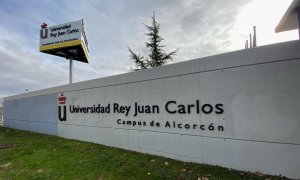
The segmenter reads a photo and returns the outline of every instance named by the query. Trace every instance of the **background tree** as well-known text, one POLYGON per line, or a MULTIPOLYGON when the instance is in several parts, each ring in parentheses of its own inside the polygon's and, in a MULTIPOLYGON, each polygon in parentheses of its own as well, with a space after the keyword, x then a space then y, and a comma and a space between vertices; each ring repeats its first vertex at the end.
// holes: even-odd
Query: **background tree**
POLYGON ((145 34, 150 38, 148 38, 148 42, 145 42, 147 48, 149 48, 149 55, 145 57, 144 55, 134 53, 129 46, 128 49, 130 53, 130 59, 131 59, 135 62, 136 68, 137 69, 132 69, 135 71, 165 65, 168 61, 172 60, 172 56, 176 54, 177 50, 177 49, 169 53, 167 53, 162 49, 164 46, 160 44, 162 40, 165 40, 159 35, 160 25, 156 20, 155 17, 155 12, 153 12, 153 16, 151 17, 152 23, 153 24, 149 25, 144 24, 148 32, 148 33, 145 34))

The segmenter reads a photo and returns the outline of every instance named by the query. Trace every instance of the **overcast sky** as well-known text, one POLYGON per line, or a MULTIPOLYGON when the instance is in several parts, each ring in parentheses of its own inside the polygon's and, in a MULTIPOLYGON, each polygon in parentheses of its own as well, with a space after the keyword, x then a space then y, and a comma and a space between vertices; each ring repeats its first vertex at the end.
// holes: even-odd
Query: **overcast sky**
POLYGON ((165 39, 162 43, 167 52, 180 48, 172 63, 243 49, 245 42, 252 30, 253 25, 257 25, 257 37, 258 45, 264 45, 298 39, 297 31, 275 34, 274 30, 280 19, 293 0, 109 0, 90 0, 86 1, 80 0, 0 0, 0 104, 3 97, 25 92, 25 88, 30 91, 68 84, 68 60, 39 52, 39 33, 40 25, 44 22, 51 26, 68 22, 84 19, 87 38, 89 43, 90 55, 90 64, 74 62, 74 82, 76 82, 124 73, 127 73, 134 64, 130 61, 127 46, 131 47, 136 52, 143 53, 147 52, 144 46, 146 32, 143 23, 147 24, 151 22, 150 17, 155 10, 157 20, 161 26, 160 35, 165 39))

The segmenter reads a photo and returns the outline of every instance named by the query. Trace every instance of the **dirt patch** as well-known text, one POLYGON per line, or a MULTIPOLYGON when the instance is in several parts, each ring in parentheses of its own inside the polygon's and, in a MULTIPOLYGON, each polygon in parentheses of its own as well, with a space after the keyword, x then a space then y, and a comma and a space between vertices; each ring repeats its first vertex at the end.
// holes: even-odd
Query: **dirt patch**
POLYGON ((11 164, 9 161, 8 163, 0 165, 0 168, 6 168, 10 166, 11 164))
POLYGON ((36 170, 38 171, 36 172, 40 173, 44 172, 43 169, 36 170))
POLYGON ((16 145, 8 144, 0 144, 0 149, 10 149, 14 147, 16 145))

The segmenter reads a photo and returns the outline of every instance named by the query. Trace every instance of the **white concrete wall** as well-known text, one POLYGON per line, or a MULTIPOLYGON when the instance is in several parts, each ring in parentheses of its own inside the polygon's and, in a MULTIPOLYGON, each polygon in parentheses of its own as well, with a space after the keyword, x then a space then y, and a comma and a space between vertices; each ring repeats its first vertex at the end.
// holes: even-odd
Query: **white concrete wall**
MULTIPOLYGON (((8 97, 4 99, 4 126, 59 135, 63 137, 83 140, 131 150, 170 157, 175 159, 223 166, 236 169, 278 175, 280 174, 292 178, 300 178, 300 135, 299 131, 300 125, 300 78, 300 41, 294 41, 233 52, 184 62, 147 70, 87 81, 8 97), (165 108, 166 102, 173 101, 184 105, 195 104, 198 99, 200 106, 207 104, 213 105, 222 104, 223 113, 214 112, 207 114, 200 111, 198 115, 196 108, 191 108, 191 112, 186 114, 174 113, 168 113, 165 108), (110 113, 71 113, 70 106, 92 107, 99 105, 104 106, 110 105, 110 113), (134 104, 159 106, 159 113, 139 114, 135 117, 134 104), (124 106, 131 107, 127 116, 122 113, 113 112, 113 103, 124 106), (67 116, 66 121, 59 121, 57 108, 66 106, 67 116), (177 123, 188 124, 190 128, 165 127, 167 120, 171 125, 173 121, 177 123), (122 121, 146 123, 142 126, 136 125, 118 124, 122 121), (62 94, 66 99, 66 104, 59 104, 57 100, 62 94), (153 121, 160 123, 160 127, 153 127, 149 124, 153 121), (29 127, 23 124, 36 124, 40 126, 29 127), (45 119, 42 123, 40 119, 46 111, 45 119), (35 102, 44 102, 44 106, 35 102), (24 109, 27 103, 31 105, 24 109), (210 124, 215 129, 209 128, 210 124), (47 111, 50 107, 51 111, 47 111)), ((176 104, 170 104, 169 109, 174 110, 176 104)))

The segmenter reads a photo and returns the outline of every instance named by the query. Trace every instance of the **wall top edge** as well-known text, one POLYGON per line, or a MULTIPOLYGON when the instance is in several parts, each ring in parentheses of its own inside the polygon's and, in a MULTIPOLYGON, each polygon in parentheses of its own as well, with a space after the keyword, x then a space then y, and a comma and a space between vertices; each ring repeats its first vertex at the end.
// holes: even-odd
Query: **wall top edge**
POLYGON ((144 81, 164 78, 188 74, 205 72, 209 71, 218 70, 225 68, 232 68, 250 65, 275 62, 279 61, 300 60, 300 40, 291 41, 263 46, 224 53, 206 57, 184 61, 142 71, 132 72, 90 80, 55 87, 34 91, 6 97, 3 98, 4 102, 16 99, 38 96, 78 90, 124 84, 144 81))

